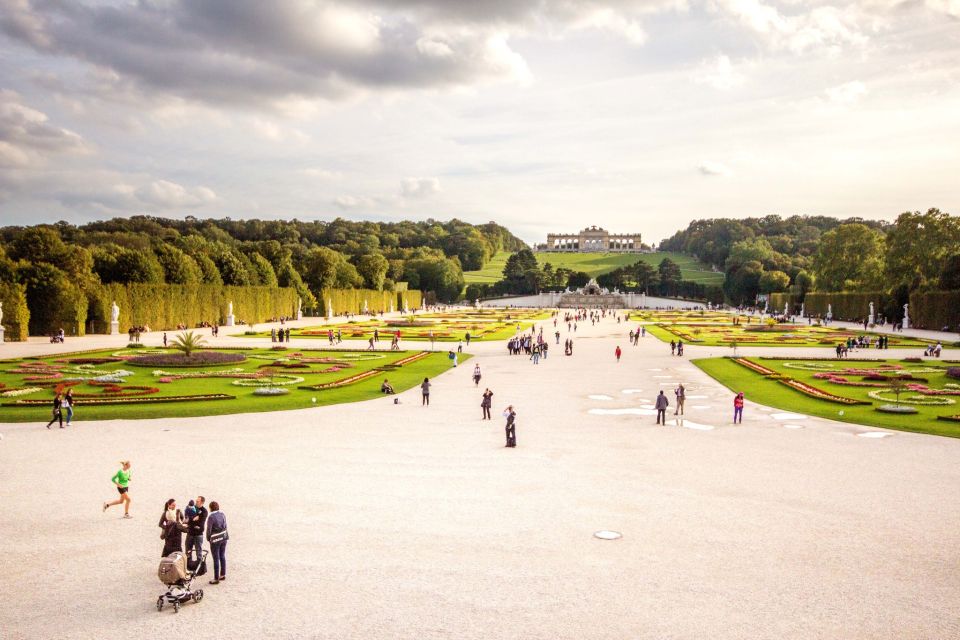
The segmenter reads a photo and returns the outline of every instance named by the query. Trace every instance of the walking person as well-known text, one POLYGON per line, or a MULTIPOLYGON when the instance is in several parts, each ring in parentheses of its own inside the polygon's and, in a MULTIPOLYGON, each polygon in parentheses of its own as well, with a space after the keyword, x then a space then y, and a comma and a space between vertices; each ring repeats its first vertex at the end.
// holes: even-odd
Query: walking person
POLYGON ((166 348, 168 344, 167 334, 165 331, 163 334, 163 344, 164 348, 166 348))
POLYGON ((486 388, 482 396, 481 406, 483 414, 482 420, 492 420, 491 412, 493 392, 488 388, 486 388))
POLYGON ((621 346, 617 345, 615 352, 616 361, 619 363, 622 353, 621 346))
POLYGON ((209 584, 218 584, 226 579, 226 546, 229 539, 226 519, 217 501, 212 501, 210 507, 210 514, 207 519, 206 537, 210 544, 214 565, 214 578, 209 584))
POLYGON ((660 390, 659 394, 656 399, 655 406, 657 413, 657 425, 666 424, 665 417, 665 412, 669 404, 667 397, 664 394, 663 390, 660 390))
POLYGON ((734 401, 734 424, 742 424, 742 417, 744 405, 744 395, 742 391, 736 394, 734 401))
POLYGON ((503 414, 506 419, 505 431, 506 441, 506 447, 512 448, 516 447, 516 436, 515 423, 516 413, 514 410, 512 405, 509 405, 503 414))
POLYGON ((62 397, 59 393, 55 395, 52 406, 52 419, 47 423, 46 428, 49 429, 53 423, 59 421, 59 425, 61 429, 64 428, 62 409, 62 397))
POLYGON ((129 484, 131 476, 130 472, 131 464, 129 460, 120 462, 120 468, 110 480, 116 487, 120 497, 116 501, 103 503, 103 511, 105 512, 109 507, 124 504, 124 518, 129 519, 132 517, 129 513, 131 498, 129 492, 129 484))
POLYGON ((422 406, 429 406, 430 396, 430 390, 431 384, 429 378, 425 377, 422 384, 420 385, 422 394, 422 406))
POLYGON ((478 386, 481 379, 481 370, 479 364, 475 364, 473 372, 473 381, 475 382, 475 386, 479 387, 478 386))
POLYGON ((176 551, 183 551, 183 544, 182 533, 186 528, 184 521, 182 512, 178 509, 174 498, 170 498, 165 502, 164 510, 157 525, 161 528, 161 537, 164 541, 164 544, 161 557, 166 557, 176 551))
POLYGON ((70 427, 74 412, 73 408, 74 404, 72 390, 72 389, 68 389, 62 401, 61 408, 61 414, 66 411, 66 426, 70 427))
POLYGON ((671 348, 671 355, 675 355, 676 351, 676 342, 672 340, 671 340, 670 344, 671 348))
POLYGON ((684 415, 685 388, 681 382, 675 390, 676 404, 675 415, 684 415))

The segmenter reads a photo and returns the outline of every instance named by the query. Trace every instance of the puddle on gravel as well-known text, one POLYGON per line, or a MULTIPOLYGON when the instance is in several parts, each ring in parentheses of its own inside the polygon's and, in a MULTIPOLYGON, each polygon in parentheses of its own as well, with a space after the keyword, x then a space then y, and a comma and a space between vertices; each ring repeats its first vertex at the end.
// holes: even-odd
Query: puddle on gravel
POLYGON ((790 413, 775 413, 770 415, 772 418, 778 420, 802 420, 807 419, 807 416, 798 414, 790 413))
POLYGON ((588 410, 588 414, 599 415, 634 415, 651 416, 656 415, 656 411, 651 409, 635 408, 602 409, 597 408, 588 410))
POLYGON ((613 400, 613 397, 608 395, 602 394, 592 394, 587 397, 593 400, 601 400, 606 401, 613 400))
POLYGON ((855 434, 859 437, 878 439, 889 437, 893 434, 882 432, 863 432, 855 434))
POLYGON ((627 394, 634 394, 641 393, 644 391, 641 389, 637 389, 633 388, 631 389, 623 389, 620 393, 627 394))

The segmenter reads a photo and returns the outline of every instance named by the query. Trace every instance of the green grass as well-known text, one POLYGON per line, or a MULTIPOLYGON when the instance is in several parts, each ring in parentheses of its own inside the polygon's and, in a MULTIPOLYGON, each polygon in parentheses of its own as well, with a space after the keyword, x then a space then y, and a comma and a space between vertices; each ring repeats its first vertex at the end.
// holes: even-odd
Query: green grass
MULTIPOLYGON (((835 384, 813 377, 815 372, 788 368, 783 363, 792 360, 749 358, 754 362, 782 374, 836 395, 871 402, 871 405, 842 405, 810 397, 775 380, 752 371, 728 358, 693 359, 694 364, 733 392, 743 391, 749 400, 783 410, 862 425, 960 438, 960 423, 936 420, 937 415, 949 416, 960 413, 960 404, 933 407, 914 405, 920 413, 912 415, 897 415, 878 412, 873 407, 885 402, 871 399, 867 394, 874 389, 835 384)), ((946 365, 938 363, 910 364, 897 360, 884 360, 875 362, 835 361, 838 368, 877 366, 882 363, 902 365, 907 373, 912 369, 931 367, 945 372, 946 365)), ((950 380, 943 372, 915 374, 928 380, 925 384, 932 388, 943 388, 950 380)), ((914 393, 907 392, 900 395, 902 399, 914 393)), ((960 401, 960 395, 951 398, 960 401)), ((856 376, 847 376, 853 381, 856 376)))
MULTIPOLYGON (((396 320, 384 320, 376 319, 350 322, 339 325, 321 325, 291 329, 291 338, 309 338, 328 341, 328 331, 340 332, 343 340, 367 340, 374 335, 375 330, 379 331, 380 345, 389 345, 393 332, 401 331, 401 345, 408 341, 429 341, 431 332, 436 342, 456 342, 465 339, 465 334, 469 332, 472 340, 487 341, 508 339, 516 334, 518 323, 522 330, 551 317, 550 311, 532 310, 501 310, 484 309, 480 310, 461 310, 454 313, 435 313, 417 314, 405 317, 402 322, 413 321, 417 326, 398 325, 396 320)), ((269 331, 241 337, 259 338, 270 337, 269 331)))
MULTIPOLYGON (((724 277, 723 273, 714 272, 690 256, 671 252, 658 252, 643 254, 599 253, 539 253, 535 254, 541 267, 548 262, 555 268, 562 267, 577 271, 584 271, 593 278, 622 266, 629 265, 642 261, 657 267, 664 258, 668 257, 680 266, 683 279, 708 284, 722 284, 724 277)), ((492 284, 502 279, 502 272, 507 260, 511 254, 507 252, 499 252, 481 270, 465 272, 464 277, 466 283, 492 284)))
MULTIPOLYGON (((373 360, 349 361, 352 366, 336 372, 308 374, 291 369, 282 372, 305 378, 303 382, 284 387, 291 391, 287 396, 253 396, 254 387, 234 386, 230 378, 184 379, 166 383, 159 383, 152 371, 159 369, 173 373, 196 371, 213 371, 240 368, 245 372, 257 371, 259 366, 270 361, 252 358, 257 355, 274 357, 302 353, 306 357, 342 358, 344 351, 250 349, 242 352, 249 357, 244 363, 193 368, 155 367, 140 367, 121 362, 94 366, 98 372, 122 369, 133 372, 120 386, 147 386, 159 389, 158 393, 145 396, 150 397, 220 393, 237 396, 233 399, 150 404, 94 405, 79 399, 75 408, 74 420, 128 419, 199 416, 298 409, 307 407, 360 401, 380 397, 380 385, 386 376, 398 393, 416 386, 426 377, 434 377, 452 366, 445 352, 438 352, 399 368, 383 372, 361 381, 339 388, 323 390, 302 389, 298 387, 338 380, 370 369, 390 364, 418 351, 390 352, 377 352, 384 357, 373 360)), ((50 417, 50 406, 54 393, 51 386, 41 391, 17 398, 0 397, 0 422, 30 422, 45 423, 50 417), (2 406, 17 399, 42 399, 49 402, 39 407, 2 406)), ((54 364, 79 354, 0 361, 0 381, 7 389, 41 385, 25 380, 26 375, 11 373, 18 363, 28 362, 54 364)), ((75 393, 98 394, 103 388, 83 383, 73 387, 75 393)), ((101 357, 120 352, 109 350, 83 353, 81 357, 101 357)), ((311 364, 312 369, 326 368, 330 365, 311 364)), ((140 352, 132 350, 120 350, 134 356, 140 352)), ((460 356, 461 362, 469 359, 470 355, 465 353, 460 356)))
MULTIPOLYGON (((870 336, 872 343, 881 334, 811 325, 793 325, 782 330, 751 331, 747 328, 761 326, 756 320, 751 324, 732 325, 729 315, 726 325, 719 324, 714 317, 701 323, 656 324, 647 326, 647 331, 666 343, 678 339, 687 344, 709 346, 731 346, 734 339, 739 346, 816 347, 835 347, 837 343, 862 335, 870 336)), ((892 334, 889 338, 889 348, 922 348, 934 342, 927 340, 892 334)), ((881 353, 875 349, 861 351, 869 355, 881 353)))

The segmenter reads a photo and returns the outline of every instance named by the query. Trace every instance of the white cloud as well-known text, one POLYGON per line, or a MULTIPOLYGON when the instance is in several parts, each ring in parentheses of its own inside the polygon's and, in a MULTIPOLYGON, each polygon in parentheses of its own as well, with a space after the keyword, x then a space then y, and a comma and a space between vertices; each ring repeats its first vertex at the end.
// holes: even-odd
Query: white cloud
POLYGON ((703 61, 694 76, 696 82, 710 86, 716 89, 726 91, 743 85, 746 77, 736 68, 727 55, 719 54, 714 58, 703 61))
POLYGON ((339 171, 333 171, 317 167, 301 169, 300 174, 323 181, 340 181, 343 177, 343 173, 339 171))
POLYGON ((830 88, 826 89, 825 93, 831 102, 839 104, 852 104, 858 102, 861 98, 867 94, 867 88, 861 81, 852 81, 830 88))
POLYGON ((132 191, 133 196, 141 202, 161 210, 166 210, 184 208, 197 208, 211 203, 216 200, 216 195, 213 190, 203 186, 188 188, 176 183, 164 180, 155 180, 132 191))
POLYGON ((372 209, 376 204, 375 199, 369 197, 345 195, 346 196, 340 196, 334 199, 333 204, 337 207, 344 210, 365 209, 372 209))
POLYGON ((423 198, 441 192, 439 179, 432 177, 422 178, 408 177, 401 180, 401 186, 400 195, 406 198, 423 198))
POLYGON ((697 169, 703 176, 717 176, 726 177, 732 174, 731 170, 726 165, 716 162, 704 160, 698 165, 697 169))

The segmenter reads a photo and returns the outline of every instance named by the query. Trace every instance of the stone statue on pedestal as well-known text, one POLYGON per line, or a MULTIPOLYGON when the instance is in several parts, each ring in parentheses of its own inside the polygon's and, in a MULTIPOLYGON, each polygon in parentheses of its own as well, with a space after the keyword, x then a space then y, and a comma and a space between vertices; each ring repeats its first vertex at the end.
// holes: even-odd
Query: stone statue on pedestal
POLYGON ((910 328, 909 309, 909 304, 904 304, 903 306, 904 314, 902 326, 905 330, 910 328))
POLYGON ((113 300, 111 310, 111 322, 118 322, 119 319, 120 309, 116 302, 113 300))

